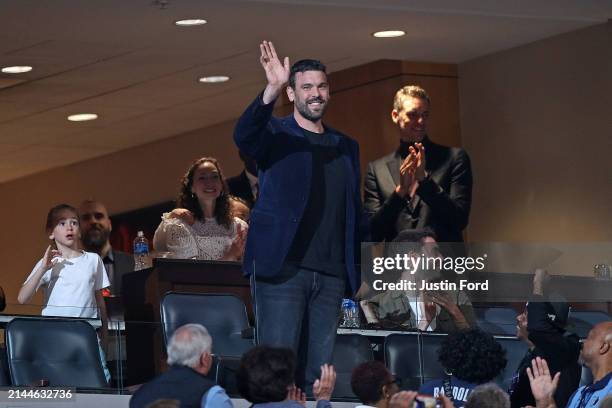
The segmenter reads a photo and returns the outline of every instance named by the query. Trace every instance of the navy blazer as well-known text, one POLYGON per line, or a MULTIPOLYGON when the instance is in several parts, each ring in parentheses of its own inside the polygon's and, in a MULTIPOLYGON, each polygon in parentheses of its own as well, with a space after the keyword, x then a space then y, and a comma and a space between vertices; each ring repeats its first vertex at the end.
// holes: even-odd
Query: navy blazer
MULTIPOLYGON (((234 140, 239 149, 256 160, 259 171, 259 196, 251 214, 243 267, 246 275, 254 274, 260 277, 273 277, 279 273, 290 249, 309 197, 311 184, 312 170, 312 156, 304 133, 292 115, 281 118, 272 117, 274 102, 264 105, 261 93, 239 118, 234 133, 234 140)), ((355 263, 358 253, 360 203, 360 181, 359 148, 357 142, 326 125, 325 129, 330 137, 336 138, 349 174, 354 175, 346 189, 345 254, 347 276, 354 293, 359 288, 359 275, 355 269, 355 263)))

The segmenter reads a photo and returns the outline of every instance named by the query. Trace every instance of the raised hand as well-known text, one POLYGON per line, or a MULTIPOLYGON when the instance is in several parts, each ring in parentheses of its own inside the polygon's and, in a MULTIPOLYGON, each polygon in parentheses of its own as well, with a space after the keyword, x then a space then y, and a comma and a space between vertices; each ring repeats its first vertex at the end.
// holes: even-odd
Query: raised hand
POLYGON ((292 400, 297 402, 303 406, 306 407, 306 394, 299 388, 294 385, 289 389, 287 397, 288 400, 292 400))
POLYGON ((324 364, 321 368, 321 375, 320 379, 315 380, 313 387, 313 393, 317 401, 321 400, 325 400, 329 401, 332 395, 336 380, 336 373, 334 368, 332 365, 324 364))
POLYGON ((557 388, 561 372, 557 372, 552 379, 550 373, 546 360, 539 357, 534 358, 532 361, 532 368, 527 367, 527 374, 529 379, 532 392, 538 408, 543 407, 551 407, 555 405, 554 400, 554 394, 557 388))
POLYGON ((414 391, 400 391, 392 396, 389 402, 389 408, 412 408, 418 393, 414 391))
POLYGON ((537 268, 535 272, 533 280, 533 294, 543 295, 546 287, 550 281, 551 277, 545 269, 537 268))
POLYGON ((263 102, 266 104, 271 102, 277 98, 284 86, 289 82, 290 70, 289 58, 285 57, 282 63, 277 55, 276 51, 272 42, 264 41, 260 44, 261 57, 260 55, 260 62, 265 71, 266 77, 268 83, 263 95, 263 102))
POLYGON ((44 254, 42 260, 43 258, 42 266, 44 270, 47 270, 53 267, 53 266, 57 261, 54 262, 54 258, 61 257, 62 255, 61 251, 54 249, 53 250, 51 246, 48 246, 44 254))
POLYGON ((190 210, 182 208, 177 208, 173 210, 169 213, 170 218, 175 218, 180 219, 189 225, 193 225, 195 221, 195 218, 193 214, 190 210))

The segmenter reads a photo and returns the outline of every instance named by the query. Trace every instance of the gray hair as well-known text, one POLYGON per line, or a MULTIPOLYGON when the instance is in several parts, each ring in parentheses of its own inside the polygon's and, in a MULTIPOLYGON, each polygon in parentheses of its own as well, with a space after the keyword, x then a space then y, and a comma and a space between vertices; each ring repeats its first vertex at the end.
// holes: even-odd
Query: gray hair
POLYGON ((190 367, 194 367, 198 365, 202 354, 208 352, 209 354, 212 350, 212 339, 206 328, 200 324, 185 324, 174 331, 168 343, 167 350, 167 363, 170 365, 177 365, 190 367))
POLYGON ((470 392, 464 408, 510 408, 510 402, 509 395, 497 385, 494 383, 486 383, 476 387, 470 392))

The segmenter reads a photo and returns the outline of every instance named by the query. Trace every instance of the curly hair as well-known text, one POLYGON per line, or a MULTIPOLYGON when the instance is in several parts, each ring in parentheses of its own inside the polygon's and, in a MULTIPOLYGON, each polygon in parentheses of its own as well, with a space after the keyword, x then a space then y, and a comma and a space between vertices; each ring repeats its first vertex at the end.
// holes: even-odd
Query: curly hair
POLYGON ((383 398, 383 387, 393 381, 393 376, 381 361, 369 361, 361 364, 353 369, 351 379, 351 387, 354 393, 363 404, 375 406, 374 405, 383 398))
POLYGON ((476 384, 480 384, 488 382, 492 380, 500 374, 507 364, 506 352, 493 336, 477 328, 473 328, 452 333, 444 340, 438 351, 438 358, 441 364, 454 376, 462 380, 476 384))
POLYGON ((209 162, 213 164, 217 170, 222 184, 222 190, 219 196, 216 200, 214 214, 216 221, 227 228, 231 228, 232 222, 230 200, 226 181, 220 166, 215 158, 209 157, 203 157, 193 162, 182 178, 179 193, 176 202, 176 207, 190 210, 198 220, 204 220, 204 215, 197 197, 192 193, 193 179, 195 171, 204 163, 209 162))
POLYGON ((237 387, 239 392, 242 396, 253 404, 282 401, 286 398, 289 388, 294 385, 295 367, 295 355, 292 349, 266 346, 258 346, 253 348, 243 355, 236 375, 237 387))

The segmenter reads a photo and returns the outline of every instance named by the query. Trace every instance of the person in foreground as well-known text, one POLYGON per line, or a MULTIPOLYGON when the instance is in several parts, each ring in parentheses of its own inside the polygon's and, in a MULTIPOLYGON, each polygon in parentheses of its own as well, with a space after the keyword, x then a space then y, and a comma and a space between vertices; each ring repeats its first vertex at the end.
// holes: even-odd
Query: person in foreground
POLYGON ((256 322, 258 343, 292 348, 299 356, 298 383, 309 390, 322 365, 330 362, 334 345, 340 307, 347 277, 354 293, 358 289, 359 277, 355 269, 360 208, 359 161, 358 145, 355 141, 321 122, 331 97, 325 66, 317 60, 300 60, 290 67, 288 57, 281 62, 271 42, 264 41, 260 46, 260 61, 267 77, 267 85, 237 121, 234 139, 240 151, 255 159, 259 172, 259 197, 252 211, 243 264, 245 274, 250 275, 256 322), (293 105, 293 114, 283 118, 272 117, 274 103, 284 89, 293 105))
POLYGON ((212 354, 212 339, 205 327, 199 324, 186 324, 175 330, 168 343, 167 350, 169 369, 148 383, 142 385, 131 398, 129 404, 130 408, 143 408, 160 399, 171 399, 179 401, 181 408, 233 408, 232 404, 224 389, 205 377, 211 369, 213 359, 212 354))
POLYGON ((161 223, 155 232, 153 243, 155 250, 159 252, 170 252, 174 258, 185 259, 216 260, 236 261, 242 258, 246 236, 247 224, 233 215, 229 193, 219 164, 216 159, 209 157, 204 157, 193 162, 181 180, 180 192, 176 202, 177 208, 171 212, 163 214, 161 223))
POLYGON ((555 397, 556 404, 560 407, 564 407, 572 394, 579 384, 581 373, 581 369, 578 360, 580 349, 579 337, 564 330, 569 316, 569 305, 565 302, 550 302, 547 292, 547 287, 550 279, 548 273, 542 269, 537 269, 534 274, 532 295, 523 313, 517 316, 517 337, 528 344, 529 349, 519 364, 511 385, 509 391, 513 408, 518 408, 535 403, 529 384, 527 371, 533 358, 538 357, 546 359, 553 374, 558 372, 562 373, 559 385, 556 390, 555 397))
MULTIPOLYGON (((567 405, 568 408, 597 408, 612 394, 612 321, 599 323, 592 328, 584 342, 580 357, 582 363, 590 369, 593 376, 593 382, 587 385, 583 385, 574 392, 567 405)), ((531 367, 527 369, 532 392, 535 399, 537 408, 563 408, 555 403, 556 391, 563 373, 552 373, 546 360, 536 356, 531 363, 531 367)))
MULTIPOLYGON (((257 346, 245 353, 241 359, 240 366, 236 375, 237 385, 240 394, 247 400, 253 404, 251 408, 305 408, 306 396, 295 384, 295 371, 296 365, 294 352, 287 348, 279 348, 267 346, 257 346)), ((333 366, 325 364, 321 368, 321 376, 313 383, 313 394, 316 400, 316 408, 331 408, 330 401, 336 381, 336 373, 333 366)))
POLYGON ((357 408, 375 407, 378 408, 388 408, 392 397, 400 390, 397 381, 382 362, 378 361, 369 361, 359 365, 353 369, 351 380, 351 387, 353 392, 359 399, 363 405, 358 406, 357 408))
POLYGON ((470 395, 478 385, 488 383, 498 376, 507 364, 504 350, 493 336, 476 328, 450 333, 444 340, 438 350, 438 359, 448 374, 445 378, 431 380, 422 385, 418 392, 436 396, 443 394, 450 398, 454 403, 455 407, 461 407, 466 406, 470 395))

